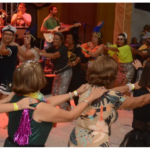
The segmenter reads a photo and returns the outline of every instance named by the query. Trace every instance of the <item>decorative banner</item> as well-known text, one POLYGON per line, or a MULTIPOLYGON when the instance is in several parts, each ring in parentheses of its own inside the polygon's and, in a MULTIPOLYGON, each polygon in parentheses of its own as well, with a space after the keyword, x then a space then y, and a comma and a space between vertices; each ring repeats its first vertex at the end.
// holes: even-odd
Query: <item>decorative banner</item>
POLYGON ((114 33, 113 43, 116 43, 117 37, 119 33, 121 33, 126 32, 128 36, 128 44, 130 43, 131 35, 131 27, 132 11, 132 3, 116 3, 115 14, 115 18, 114 33))
POLYGON ((51 2, 31 2, 32 4, 38 8, 45 7, 46 6, 50 6, 51 4, 51 2))

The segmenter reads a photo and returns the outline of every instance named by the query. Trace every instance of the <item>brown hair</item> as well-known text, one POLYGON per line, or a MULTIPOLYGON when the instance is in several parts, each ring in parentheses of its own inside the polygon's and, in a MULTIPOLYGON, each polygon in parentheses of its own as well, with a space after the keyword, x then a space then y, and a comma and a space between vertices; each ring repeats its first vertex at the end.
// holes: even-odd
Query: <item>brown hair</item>
POLYGON ((25 3, 21 3, 18 5, 25 7, 26 9, 26 4, 25 3))
MULTIPOLYGON (((125 38, 125 34, 124 33, 120 33, 120 34, 117 35, 119 36, 123 36, 124 38, 124 45, 127 45, 127 39, 125 38)), ((120 47, 117 43, 116 41, 117 46, 120 47)))
POLYGON ((46 81, 44 74, 44 72, 40 64, 34 61, 27 61, 27 62, 22 64, 17 68, 15 70, 13 76, 13 88, 12 90, 17 94, 23 94, 21 95, 33 93, 38 91, 45 86, 47 82, 46 81))
POLYGON ((64 37, 62 33, 61 32, 57 32, 53 35, 58 35, 60 38, 62 42, 62 44, 63 46, 65 42, 64 41, 64 37))
POLYGON ((106 86, 116 79, 116 77, 118 69, 118 65, 117 63, 112 57, 108 56, 99 56, 90 66, 87 71, 87 74, 86 78, 89 84, 100 86, 106 86))
POLYGON ((54 7, 58 8, 55 6, 51 6, 47 9, 49 9, 49 14, 50 12, 51 11, 52 11, 54 7))
POLYGON ((102 38, 100 38, 102 37, 98 38, 98 45, 101 45, 102 43, 102 38))
POLYGON ((143 87, 141 88, 146 88, 146 87, 150 88, 150 61, 149 59, 146 63, 144 68, 143 71, 141 78, 139 82, 139 86, 143 87))

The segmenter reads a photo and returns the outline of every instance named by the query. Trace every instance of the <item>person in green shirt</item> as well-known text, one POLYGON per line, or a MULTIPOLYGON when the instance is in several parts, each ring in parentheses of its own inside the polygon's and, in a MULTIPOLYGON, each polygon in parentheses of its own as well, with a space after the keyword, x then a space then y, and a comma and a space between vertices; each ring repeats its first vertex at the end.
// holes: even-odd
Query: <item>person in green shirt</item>
POLYGON ((112 56, 116 53, 117 54, 118 62, 118 71, 116 83, 117 86, 124 85, 131 82, 133 78, 135 69, 134 68, 133 64, 132 66, 133 58, 131 49, 129 45, 127 45, 127 34, 125 33, 120 33, 118 36, 116 44, 108 46, 106 46, 105 50, 107 50, 109 55, 112 56))
MULTIPOLYGON (((58 18, 56 17, 57 13, 57 7, 55 6, 50 6, 49 9, 49 14, 44 20, 41 27, 41 32, 44 33, 53 33, 53 34, 57 32, 58 31, 53 30, 55 27, 60 26, 60 23, 58 18)), ((44 49, 47 49, 51 47, 52 45, 52 43, 49 43, 45 41, 44 45, 44 49)))
MULTIPOLYGON (((44 20, 41 27, 41 32, 44 33, 53 33, 53 34, 57 32, 58 31, 53 30, 55 27, 60 26, 60 23, 58 18, 56 17, 57 13, 57 7, 55 6, 50 6, 49 9, 49 14, 44 20)), ((49 43, 45 40, 44 45, 44 49, 47 49, 53 46, 53 42, 49 43)), ((46 60, 46 59, 47 58, 43 56, 42 59, 44 61, 44 65, 46 60)), ((48 66, 47 67, 48 69, 48 66)))

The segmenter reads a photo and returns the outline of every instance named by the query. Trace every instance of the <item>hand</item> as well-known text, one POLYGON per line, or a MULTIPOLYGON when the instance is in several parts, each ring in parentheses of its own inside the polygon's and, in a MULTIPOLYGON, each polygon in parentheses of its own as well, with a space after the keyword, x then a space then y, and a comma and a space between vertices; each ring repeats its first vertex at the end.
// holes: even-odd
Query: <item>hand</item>
POLYGON ((102 44, 104 48, 104 50, 108 50, 108 46, 103 44, 102 44))
POLYGON ((68 62, 68 64, 67 65, 71 67, 73 66, 72 62, 68 62))
POLYGON ((90 46, 92 43, 93 42, 88 42, 87 45, 89 48, 90 46))
POLYGON ((92 98, 90 102, 92 102, 96 99, 100 97, 106 92, 109 90, 105 89, 105 87, 98 87, 94 86, 91 91, 91 92, 89 96, 92 98))
POLYGON ((58 31, 55 30, 52 30, 51 33, 54 34, 58 31))
POLYGON ((147 86, 147 89, 150 93, 150 90, 147 86))
POLYGON ((36 47, 34 48, 37 53, 40 54, 40 49, 36 47))
POLYGON ((91 86, 87 83, 88 84, 84 84, 82 85, 76 90, 78 94, 79 95, 83 93, 88 90, 91 86))
POLYGON ((138 80, 135 84, 134 82, 135 90, 141 89, 140 85, 139 87, 139 82, 138 80))
POLYGON ((17 18, 23 19, 21 18, 23 18, 22 13, 23 12, 18 12, 17 14, 17 18))
POLYGON ((40 102, 36 99, 30 98, 32 100, 32 102, 30 102, 29 98, 24 98, 23 99, 17 102, 18 108, 18 110, 29 109, 35 110, 35 108, 28 105, 34 104, 40 102))
POLYGON ((139 67, 143 67, 140 61, 138 60, 136 60, 133 62, 132 63, 136 69, 141 68, 139 67))
POLYGON ((6 45, 2 44, 4 45, 1 45, 0 51, 3 49, 5 49, 6 45))
POLYGON ((82 48, 80 44, 79 45, 78 43, 77 48, 82 48))

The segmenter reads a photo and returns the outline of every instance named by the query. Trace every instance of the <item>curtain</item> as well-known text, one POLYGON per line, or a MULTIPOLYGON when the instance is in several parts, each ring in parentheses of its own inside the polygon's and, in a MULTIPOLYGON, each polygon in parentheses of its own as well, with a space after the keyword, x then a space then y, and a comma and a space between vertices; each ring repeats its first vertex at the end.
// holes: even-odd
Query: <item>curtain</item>
POLYGON ((84 23, 86 24, 86 28, 85 30, 84 25, 80 26, 79 29, 79 34, 80 42, 82 43, 91 41, 93 29, 97 24, 98 23, 97 20, 96 15, 97 17, 97 3, 62 3, 61 15, 60 20, 65 24, 73 24, 75 22, 79 22, 84 23))
POLYGON ((114 26, 115 16, 115 7, 116 3, 98 3, 97 6, 97 22, 102 21, 104 21, 104 24, 101 30, 101 31, 103 35, 103 36, 102 40, 105 45, 108 42, 113 43, 114 26))
POLYGON ((116 40, 119 33, 126 32, 128 36, 128 44, 130 43, 131 35, 131 27, 132 11, 132 3, 116 3, 115 14, 115 19, 114 30, 113 43, 116 43, 116 40))

